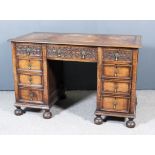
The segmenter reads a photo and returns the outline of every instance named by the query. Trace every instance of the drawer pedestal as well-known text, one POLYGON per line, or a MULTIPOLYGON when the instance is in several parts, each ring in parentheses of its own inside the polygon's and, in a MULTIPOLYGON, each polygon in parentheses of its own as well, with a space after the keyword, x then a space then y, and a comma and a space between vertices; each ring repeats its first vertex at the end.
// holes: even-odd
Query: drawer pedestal
POLYGON ((97 105, 97 109, 95 113, 96 116, 94 120, 95 124, 102 124, 103 122, 102 116, 107 116, 124 117, 129 119, 126 123, 127 127, 131 128, 135 127, 135 123, 133 120, 135 117, 136 103, 137 105, 136 96, 136 81, 138 54, 138 50, 132 49, 125 49, 115 48, 111 49, 107 48, 99 48, 98 51, 98 56, 99 54, 98 61, 98 87, 97 100, 98 104, 97 105))
POLYGON ((12 46, 13 55, 14 73, 15 89, 16 101, 15 105, 17 109, 15 110, 15 114, 19 116, 23 114, 23 109, 29 108, 33 108, 40 109, 44 110, 43 116, 46 120, 52 117, 52 113, 50 111, 51 106, 60 98, 59 96, 63 97, 62 92, 64 93, 63 88, 62 71, 62 62, 48 62, 46 54, 47 49, 46 45, 39 44, 25 43, 13 43, 12 46))

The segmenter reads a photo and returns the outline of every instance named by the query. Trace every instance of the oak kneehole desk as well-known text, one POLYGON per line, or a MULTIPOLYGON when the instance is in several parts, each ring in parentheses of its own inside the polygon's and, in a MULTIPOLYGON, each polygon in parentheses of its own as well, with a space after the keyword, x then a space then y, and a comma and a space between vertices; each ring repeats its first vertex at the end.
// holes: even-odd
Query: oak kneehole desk
POLYGON ((51 118, 52 114, 50 111, 50 107, 59 99, 65 97, 63 82, 63 61, 90 62, 97 63, 97 97, 94 123, 99 124, 103 123, 102 115, 107 116, 126 117, 128 120, 125 125, 131 128, 135 126, 135 122, 133 120, 135 117, 137 100, 136 99, 136 80, 138 56, 138 50, 141 46, 141 36, 121 35, 100 35, 78 34, 47 33, 31 33, 11 40, 12 46, 13 63, 14 81, 16 101, 15 105, 17 109, 15 111, 16 116, 24 114, 22 108, 33 108, 44 109, 43 117, 47 119, 51 118))

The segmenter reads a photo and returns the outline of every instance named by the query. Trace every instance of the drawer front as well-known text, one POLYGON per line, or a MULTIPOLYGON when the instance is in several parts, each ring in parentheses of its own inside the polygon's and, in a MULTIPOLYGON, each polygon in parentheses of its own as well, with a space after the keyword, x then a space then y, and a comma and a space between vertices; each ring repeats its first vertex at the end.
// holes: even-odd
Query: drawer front
POLYGON ((19 85, 25 85, 38 86, 42 86, 43 82, 42 81, 42 76, 38 75, 32 75, 22 74, 17 75, 19 76, 19 85))
POLYGON ((19 56, 23 56, 32 57, 30 56, 37 57, 41 57, 42 55, 42 48, 40 44, 31 44, 17 43, 16 46, 16 55, 19 56))
POLYGON ((108 80, 110 81, 106 80, 104 80, 103 85, 103 87, 102 85, 104 93, 108 93, 121 94, 125 94, 129 95, 130 94, 131 86, 130 82, 118 81, 116 82, 108 80))
POLYGON ((88 47, 74 46, 70 46, 54 45, 48 45, 47 48, 47 54, 48 58, 62 59, 66 60, 64 59, 69 60, 67 59, 71 60, 75 59, 78 60, 97 61, 97 48, 92 47, 88 47))
POLYGON ((104 61, 127 61, 131 62, 132 60, 132 50, 128 49, 117 49, 113 48, 115 49, 104 49, 103 57, 104 61))
POLYGON ((20 89, 19 90, 19 99, 22 103, 22 101, 25 102, 23 101, 27 102, 31 102, 36 103, 34 102, 42 103, 43 99, 43 94, 42 90, 35 90, 23 88, 22 88, 20 89))
POLYGON ((40 70, 41 72, 42 68, 42 61, 41 60, 29 59, 19 59, 18 62, 17 67, 18 69, 29 70, 40 70))
POLYGON ((125 78, 130 79, 131 77, 131 66, 116 65, 104 65, 103 70, 103 76, 105 77, 120 78, 125 78))
POLYGON ((117 112, 128 112, 129 102, 130 104, 130 102, 128 98, 118 97, 103 97, 102 100, 102 106, 103 110, 117 112))

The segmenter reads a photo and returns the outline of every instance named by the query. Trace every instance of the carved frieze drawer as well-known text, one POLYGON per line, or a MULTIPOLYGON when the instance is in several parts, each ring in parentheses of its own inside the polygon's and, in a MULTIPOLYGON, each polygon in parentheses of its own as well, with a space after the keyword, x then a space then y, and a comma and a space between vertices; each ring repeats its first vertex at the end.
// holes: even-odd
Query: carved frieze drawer
POLYGON ((16 55, 19 56, 26 56, 41 57, 42 55, 42 48, 40 44, 29 44, 21 43, 17 43, 16 46, 16 55))
POLYGON ((128 49, 119 49, 115 48, 111 49, 113 48, 108 48, 106 49, 105 47, 103 55, 103 60, 106 61, 125 61, 132 62, 132 50, 128 49))
POLYGON ((71 46, 55 45, 48 45, 47 48, 47 54, 48 58, 55 59, 64 59, 69 60, 73 61, 71 60, 84 61, 97 61, 97 48, 93 47, 87 47, 75 46, 71 46))

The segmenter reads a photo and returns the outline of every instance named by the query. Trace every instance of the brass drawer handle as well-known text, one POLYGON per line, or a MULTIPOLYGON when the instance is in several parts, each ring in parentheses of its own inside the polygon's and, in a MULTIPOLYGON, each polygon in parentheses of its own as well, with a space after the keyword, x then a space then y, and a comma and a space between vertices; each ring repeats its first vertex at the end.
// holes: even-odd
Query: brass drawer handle
POLYGON ((117 104, 116 98, 113 104, 113 108, 115 111, 117 104))
POLYGON ((29 79, 29 83, 32 84, 32 77, 30 75, 29 79))
POLYGON ((118 67, 116 65, 114 72, 114 76, 117 77, 119 72, 118 69, 118 67))
POLYGON ((118 89, 118 86, 115 82, 114 92, 117 93, 118 89))
POLYGON ((115 61, 118 61, 119 54, 117 53, 114 54, 115 58, 115 61))
POLYGON ((34 96, 35 96, 34 92, 30 92, 29 97, 30 95, 30 100, 32 101, 34 96))
POLYGON ((86 55, 86 53, 87 52, 83 51, 81 53, 81 58, 84 59, 85 59, 86 55))
POLYGON ((59 57, 61 57, 61 52, 62 51, 58 50, 57 55, 59 57))
POLYGON ((30 61, 29 60, 28 69, 31 70, 32 65, 30 61))
POLYGON ((30 54, 31 49, 29 48, 27 48, 26 50, 27 52, 28 57, 30 54))

